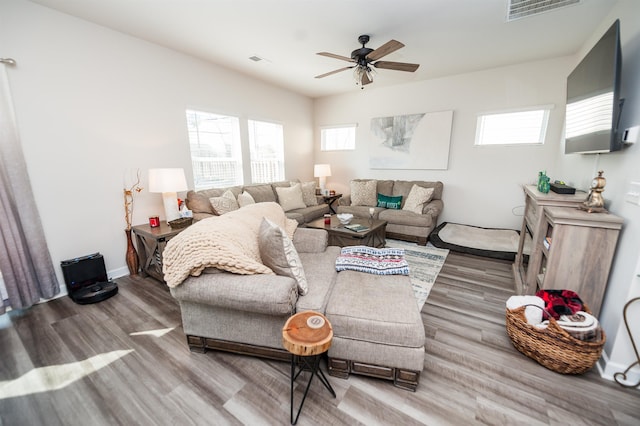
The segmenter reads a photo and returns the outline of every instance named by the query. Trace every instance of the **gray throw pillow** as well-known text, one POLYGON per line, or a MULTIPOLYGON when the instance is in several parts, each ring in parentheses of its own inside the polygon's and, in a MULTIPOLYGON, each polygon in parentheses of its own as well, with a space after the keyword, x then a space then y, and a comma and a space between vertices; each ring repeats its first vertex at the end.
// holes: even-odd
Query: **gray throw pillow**
POLYGON ((373 207, 377 206, 377 180, 353 180, 351 183, 351 206, 369 206, 373 207))
POLYGON ((222 215, 231 211, 236 210, 239 208, 238 202, 237 202, 235 197, 231 191, 227 190, 219 197, 211 197, 210 200, 211 205, 217 215, 222 215))
POLYGON ((298 291, 300 295, 305 295, 308 291, 308 283, 298 254, 291 240, 283 229, 268 219, 264 218, 261 223, 259 230, 258 241, 260 254, 263 264, 273 270, 276 275, 287 276, 293 278, 297 283, 298 291))
POLYGON ((296 183, 296 184, 289 187, 277 187, 275 188, 278 198, 278 202, 286 213, 291 210, 305 208, 306 205, 303 199, 303 196, 300 183, 296 183))

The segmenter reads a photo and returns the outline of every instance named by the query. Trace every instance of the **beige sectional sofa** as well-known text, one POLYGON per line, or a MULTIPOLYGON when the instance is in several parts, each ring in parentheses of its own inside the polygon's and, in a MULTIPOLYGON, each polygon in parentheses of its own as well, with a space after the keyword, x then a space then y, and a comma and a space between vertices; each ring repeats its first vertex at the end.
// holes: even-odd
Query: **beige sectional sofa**
POLYGON ((340 253, 340 247, 328 246, 328 235, 325 230, 299 227, 292 232, 293 221, 287 221, 275 203, 263 203, 245 207, 221 216, 219 220, 197 222, 169 241, 165 250, 164 272, 172 295, 180 305, 183 328, 190 349, 196 353, 212 349, 289 361, 291 355, 282 346, 282 327, 293 313, 310 310, 325 314, 333 326, 334 338, 328 353, 330 374, 344 378, 352 374, 362 374, 390 380, 400 388, 415 391, 423 368, 425 338, 424 327, 408 275, 377 275, 354 271, 336 272, 336 260, 340 253), (271 259, 276 259, 281 250, 294 260, 277 262, 275 270, 271 259), (295 256, 282 236, 283 232, 291 233, 295 256), (273 236, 267 220, 284 227, 273 236), (301 286, 299 271, 303 270, 305 283, 301 286), (267 264, 276 275, 262 271, 267 264), (226 254, 238 251, 238 255, 231 257, 226 254), (256 254, 263 262, 255 264, 256 254))
POLYGON ((341 197, 337 213, 351 213, 357 217, 368 218, 372 207, 374 218, 387 221, 386 232, 386 237, 415 242, 426 246, 428 236, 437 225, 437 220, 444 207, 442 199, 443 183, 438 181, 414 181, 392 180, 355 179, 350 182, 351 195, 341 197), (385 204, 385 200, 393 199, 388 203, 394 207, 397 207, 398 197, 402 197, 398 208, 378 207, 385 204), (413 191, 414 186, 419 187, 413 191), (411 207, 406 203, 411 202, 411 207))
POLYGON ((324 201, 323 197, 315 195, 315 182, 300 182, 296 180, 292 181, 287 180, 273 183, 234 186, 227 188, 216 188, 197 191, 188 191, 186 199, 186 205, 193 213, 195 221, 214 216, 218 214, 212 205, 211 198, 220 197, 227 191, 231 192, 237 200, 242 193, 249 194, 254 202, 278 202, 283 206, 287 217, 295 220, 300 224, 304 224, 319 218, 329 212, 329 207, 324 201), (293 202, 288 206, 298 206, 289 210, 286 203, 279 199, 277 188, 289 188, 296 183, 300 183, 301 187, 303 204, 293 202))

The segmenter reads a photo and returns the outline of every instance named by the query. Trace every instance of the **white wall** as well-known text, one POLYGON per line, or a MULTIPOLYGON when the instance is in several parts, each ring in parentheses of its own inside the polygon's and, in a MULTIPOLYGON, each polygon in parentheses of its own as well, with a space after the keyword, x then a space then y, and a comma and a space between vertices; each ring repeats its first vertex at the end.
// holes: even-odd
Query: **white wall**
MULTIPOLYGON (((603 194, 609 211, 625 219, 618 245, 600 317, 608 338, 605 348, 604 362, 600 364, 606 377, 625 369, 636 360, 626 329, 622 320, 622 310, 627 301, 640 295, 640 206, 624 202, 624 194, 629 188, 629 181, 640 181, 640 142, 614 153, 597 155, 563 155, 564 144, 560 147, 558 169, 561 175, 579 187, 587 189, 598 170, 603 170, 607 183, 603 194)), ((625 100, 620 122, 621 130, 640 123, 640 2, 629 0, 618 2, 611 13, 594 32, 590 40, 586 41, 581 52, 575 59, 574 67, 606 31, 616 19, 620 19, 623 67, 622 72, 622 96, 625 100)), ((640 302, 636 302, 629 310, 629 318, 636 343, 640 345, 640 302)), ((640 369, 636 367, 632 372, 631 381, 637 383, 640 379, 640 369)))
MULTIPOLYGON (((333 175, 328 181, 328 187, 349 193, 348 181, 353 178, 390 178, 440 180, 444 182, 444 211, 439 220, 480 226, 519 229, 521 222, 523 199, 521 184, 535 181, 539 170, 546 170, 552 179, 561 179, 586 191, 598 168, 604 170, 607 184, 604 194, 610 210, 626 220, 618 245, 600 319, 608 336, 601 367, 603 376, 609 378, 636 360, 622 318, 623 305, 632 298, 640 296, 640 207, 623 201, 630 181, 640 181, 640 142, 620 152, 598 156, 564 155, 563 129, 567 76, 616 18, 620 18, 623 49, 623 95, 626 99, 621 121, 621 129, 640 124, 640 3, 628 0, 620 2, 599 28, 594 28, 592 39, 586 41, 582 51, 574 56, 517 65, 376 90, 375 85, 348 94, 317 99, 315 105, 316 162, 331 163, 333 175), (454 110, 449 169, 444 171, 428 170, 370 170, 368 164, 369 123, 372 117, 445 110, 454 110), (474 147, 477 114, 488 111, 554 103, 545 146, 474 147), (358 123, 357 147, 354 152, 320 152, 319 147, 319 126, 344 123, 358 123)), ((640 343, 640 301, 628 311, 635 341, 640 343)), ((635 368, 631 377, 631 382, 640 380, 640 370, 635 368)))
MULTIPOLYGON (((315 103, 316 162, 331 164, 333 177, 328 178, 328 186, 349 194, 348 181, 353 178, 440 180, 444 182, 443 200, 446 207, 438 220, 487 227, 520 229, 524 200, 521 184, 536 181, 539 170, 546 170, 552 177, 563 126, 565 89, 565 81, 572 59, 567 57, 517 65, 387 88, 376 88, 374 83, 363 90, 355 89, 352 93, 318 99, 315 103), (373 139, 369 129, 371 119, 375 117, 439 111, 454 110, 448 170, 373 170, 369 168, 368 144, 373 139), (479 147, 474 145, 477 115, 483 112, 552 104, 546 143, 542 146, 489 146, 479 147), (319 151, 319 126, 358 122, 356 151, 324 152, 319 151)), ((382 70, 377 78, 383 79, 386 72, 394 72, 382 70)))
MULTIPOLYGON (((57 12, 23 0, 0 1, 0 38, 2 42, 0 57, 14 57, 18 65, 8 70, 19 130, 30 177, 53 261, 63 288, 64 283, 58 263, 62 260, 98 251, 103 254, 111 277, 128 273, 125 264, 124 210, 122 197, 123 179, 127 171, 141 169, 145 189, 148 169, 158 167, 183 167, 192 186, 190 155, 186 129, 185 108, 191 107, 252 118, 273 120, 285 125, 286 178, 312 179, 313 161, 312 101, 308 98, 268 85, 196 59, 57 12)), ((151 194, 145 190, 136 197, 133 224, 145 223, 150 215, 165 216, 160 194, 151 194)))

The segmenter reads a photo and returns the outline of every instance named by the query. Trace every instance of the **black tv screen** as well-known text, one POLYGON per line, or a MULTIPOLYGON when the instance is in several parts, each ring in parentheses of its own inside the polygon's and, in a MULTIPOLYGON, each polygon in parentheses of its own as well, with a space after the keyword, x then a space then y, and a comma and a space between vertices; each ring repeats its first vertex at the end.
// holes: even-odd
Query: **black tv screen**
POLYGON ((580 153, 587 154, 612 152, 620 149, 622 144, 617 134, 617 123, 620 112, 620 82, 621 66, 620 23, 617 19, 610 28, 587 54, 567 78, 567 95, 565 129, 565 153, 580 153))

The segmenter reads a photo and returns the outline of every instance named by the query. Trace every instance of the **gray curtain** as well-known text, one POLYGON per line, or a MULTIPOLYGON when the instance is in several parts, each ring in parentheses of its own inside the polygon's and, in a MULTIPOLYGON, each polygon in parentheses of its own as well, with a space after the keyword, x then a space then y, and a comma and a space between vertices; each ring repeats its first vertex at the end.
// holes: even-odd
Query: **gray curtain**
MULTIPOLYGON (((42 225, 33 194, 17 130, 6 69, 8 65, 0 64, 0 267, 8 296, 8 305, 15 309, 21 309, 31 306, 42 298, 47 299, 52 297, 60 292, 60 288, 45 239, 42 225)), ((5 312, 5 305, 0 303, 0 314, 5 312)))

